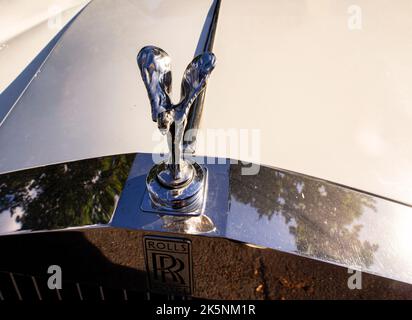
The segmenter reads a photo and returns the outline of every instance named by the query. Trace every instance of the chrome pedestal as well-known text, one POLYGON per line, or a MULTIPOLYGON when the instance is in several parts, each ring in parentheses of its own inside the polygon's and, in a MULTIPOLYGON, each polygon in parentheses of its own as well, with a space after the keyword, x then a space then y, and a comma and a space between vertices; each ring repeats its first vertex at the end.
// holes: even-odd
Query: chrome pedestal
POLYGON ((202 214, 207 190, 207 169, 196 163, 188 163, 185 171, 187 174, 180 181, 178 185, 175 179, 169 179, 172 175, 166 163, 163 162, 152 167, 146 179, 146 185, 147 189, 142 202, 142 210, 155 213, 182 216, 197 216, 202 214))

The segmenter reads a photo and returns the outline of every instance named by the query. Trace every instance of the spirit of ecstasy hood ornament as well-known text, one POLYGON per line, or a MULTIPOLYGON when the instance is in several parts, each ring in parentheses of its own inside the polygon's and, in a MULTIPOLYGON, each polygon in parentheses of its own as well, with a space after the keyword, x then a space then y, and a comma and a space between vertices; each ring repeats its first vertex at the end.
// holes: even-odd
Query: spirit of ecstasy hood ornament
POLYGON ((215 55, 210 52, 205 52, 195 57, 185 70, 182 81, 181 90, 181 101, 177 104, 172 104, 170 96, 172 79, 170 65, 170 58, 167 53, 158 47, 147 46, 142 48, 137 57, 137 62, 150 99, 152 115, 152 120, 156 122, 161 133, 167 136, 169 151, 169 156, 168 160, 155 165, 150 171, 147 177, 146 183, 152 206, 150 211, 181 215, 197 215, 201 213, 206 191, 206 169, 197 164, 184 158, 183 151, 183 139, 189 111, 193 103, 201 92, 205 89, 207 79, 215 66, 215 55))

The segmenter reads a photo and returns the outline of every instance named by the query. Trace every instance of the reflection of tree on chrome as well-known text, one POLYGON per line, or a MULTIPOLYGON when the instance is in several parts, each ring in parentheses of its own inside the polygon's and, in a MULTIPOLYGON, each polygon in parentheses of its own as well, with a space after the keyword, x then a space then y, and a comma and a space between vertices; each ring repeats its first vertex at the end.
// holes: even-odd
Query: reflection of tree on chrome
POLYGON ((265 216, 270 219, 274 214, 281 214, 289 225, 290 234, 294 235, 298 252, 304 254, 337 262, 343 262, 356 266, 370 266, 373 262, 373 256, 378 246, 367 241, 363 242, 358 238, 362 225, 357 223, 363 212, 364 208, 369 208, 376 211, 374 198, 329 183, 303 176, 281 172, 262 166, 258 175, 254 176, 240 175, 240 166, 233 165, 231 169, 231 193, 238 201, 255 207, 261 218, 265 216))
POLYGON ((131 154, 91 159, 37 168, 6 174, 0 176, 0 214, 10 213, 11 217, 15 217, 16 221, 21 224, 21 229, 29 229, 34 230, 100 223, 108 222, 113 212, 116 203, 127 177, 135 155, 131 154))

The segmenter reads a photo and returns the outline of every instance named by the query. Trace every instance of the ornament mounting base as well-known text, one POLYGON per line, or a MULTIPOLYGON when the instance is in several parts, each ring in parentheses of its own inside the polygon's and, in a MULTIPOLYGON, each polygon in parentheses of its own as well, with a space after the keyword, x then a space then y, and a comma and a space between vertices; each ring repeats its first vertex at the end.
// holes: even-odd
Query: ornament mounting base
POLYGON ((164 170, 164 163, 160 163, 152 168, 146 178, 146 189, 142 200, 141 207, 142 211, 165 215, 180 216, 198 216, 203 213, 206 200, 207 192, 208 178, 207 169, 195 163, 192 164, 194 169, 194 176, 190 183, 180 188, 166 188, 158 179, 158 173, 164 170))

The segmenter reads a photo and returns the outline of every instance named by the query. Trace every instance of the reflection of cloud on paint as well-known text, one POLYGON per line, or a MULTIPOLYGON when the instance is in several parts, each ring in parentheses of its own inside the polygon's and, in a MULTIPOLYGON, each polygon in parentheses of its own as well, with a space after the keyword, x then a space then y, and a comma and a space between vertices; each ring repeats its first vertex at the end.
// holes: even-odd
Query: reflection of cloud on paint
POLYGON ((357 144, 361 147, 364 152, 371 156, 375 157, 380 156, 384 153, 385 149, 385 142, 381 135, 375 130, 367 129, 362 129, 357 133, 356 140, 357 144))
POLYGON ((10 210, 5 210, 1 212, 0 213, 0 225, 2 226, 2 230, 4 230, 4 232, 8 232, 17 231, 21 229, 22 225, 20 221, 24 214, 24 212, 21 207, 17 207, 13 213, 13 215, 14 219, 10 219, 11 214, 10 210))

